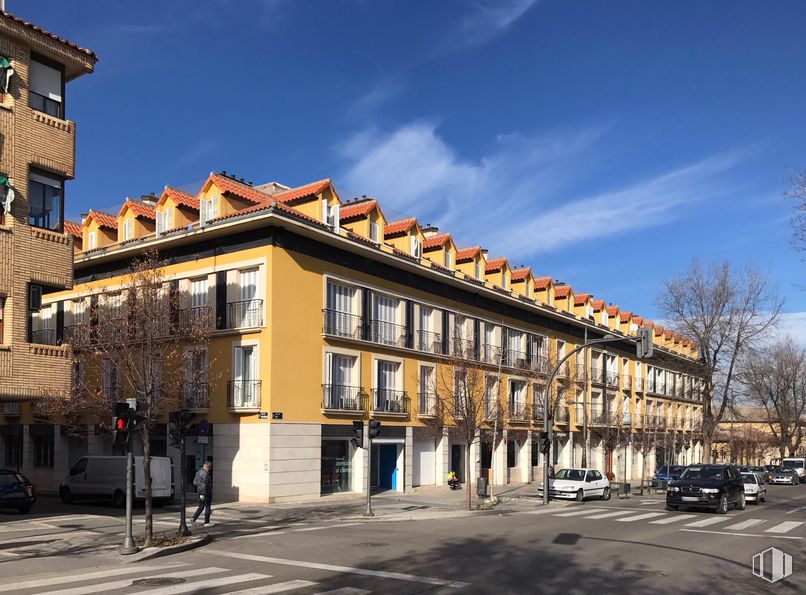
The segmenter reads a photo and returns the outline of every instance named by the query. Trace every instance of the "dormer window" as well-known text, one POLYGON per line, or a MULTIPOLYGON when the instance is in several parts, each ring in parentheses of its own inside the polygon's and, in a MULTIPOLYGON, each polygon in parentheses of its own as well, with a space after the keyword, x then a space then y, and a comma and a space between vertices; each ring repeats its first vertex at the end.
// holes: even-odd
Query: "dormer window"
POLYGON ((171 222, 170 216, 171 214, 169 210, 165 210, 161 211, 156 211, 156 235, 159 236, 163 234, 168 231, 171 227, 170 220, 171 222))
POLYGON ((33 109, 58 118, 64 118, 63 109, 64 75, 63 67, 44 58, 36 58, 32 56, 29 69, 29 105, 33 109))
POLYGON ((501 287, 505 289, 507 288, 507 282, 506 271, 502 269, 501 276, 501 287))
POLYGON ((122 241, 125 242, 133 239, 134 234, 133 229, 133 223, 132 219, 126 219, 123 221, 122 234, 122 241))
POLYGON ((87 234, 87 250, 93 250, 97 248, 97 231, 92 231, 87 234))
POLYGON ((480 259, 475 260, 475 276, 478 280, 482 278, 482 267, 480 259))
POLYGON ((444 267, 450 269, 452 266, 452 259, 451 252, 446 248, 444 256, 444 267))
POLYGON ((340 209, 338 204, 329 205, 326 200, 322 200, 324 221, 333 231, 338 232, 340 225, 340 209))
POLYGON ((203 226, 211 222, 215 218, 217 217, 218 207, 218 196, 212 196, 200 200, 200 225, 203 226))
POLYGON ((377 243, 379 235, 379 227, 377 222, 370 221, 369 226, 369 239, 377 243))
POLYGON ((532 296, 532 287, 528 280, 525 283, 525 296, 531 298, 532 296))
POLYGON ((422 246, 420 240, 415 236, 410 236, 410 254, 416 258, 420 258, 422 253, 422 246))

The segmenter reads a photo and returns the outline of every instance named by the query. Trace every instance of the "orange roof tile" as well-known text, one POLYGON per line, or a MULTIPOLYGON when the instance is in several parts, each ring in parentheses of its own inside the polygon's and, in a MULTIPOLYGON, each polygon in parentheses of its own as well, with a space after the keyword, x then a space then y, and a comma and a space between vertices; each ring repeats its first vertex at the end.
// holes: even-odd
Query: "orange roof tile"
POLYGON ((450 233, 445 233, 441 234, 438 234, 425 239, 423 243, 423 251, 439 248, 445 245, 451 238, 450 233))
POLYGON ((485 273, 490 273, 502 270, 506 263, 506 257, 499 257, 487 261, 485 269, 485 273))
MULTIPOLYGON (((220 174, 212 173, 208 178, 202 188, 205 189, 210 182, 215 184, 222 193, 229 193, 252 203, 258 204, 264 201, 269 196, 244 183, 242 183, 220 174)), ((271 198, 277 199, 278 194, 271 198)))
POLYGON ((408 232, 416 223, 416 218, 410 218, 386 224, 384 231, 384 235, 387 237, 398 234, 408 232))
POLYGON ((283 203, 290 203, 302 199, 310 198, 322 193, 330 184, 330 178, 321 180, 287 190, 273 195, 276 200, 283 203))
POLYGON ((606 310, 609 317, 614 317, 618 314, 619 310, 618 306, 614 305, 606 306, 606 310))
POLYGON ((127 208, 135 214, 135 217, 142 217, 154 220, 156 217, 156 211, 150 205, 132 200, 127 198, 124 202, 117 216, 120 217, 125 209, 127 208))
POLYGON ((572 287, 569 285, 562 285, 555 287, 555 298, 564 298, 570 295, 572 291, 572 287))
POLYGON ((351 203, 343 205, 340 210, 340 221, 343 222, 353 218, 358 218, 367 216, 377 205, 377 200, 371 199, 355 203, 351 203))
POLYGON ((664 330, 662 326, 658 325, 654 327, 654 335, 657 336, 662 336, 664 332, 664 330))
POLYGON ((548 288, 551 283, 551 277, 541 277, 535 279, 535 290, 544 290, 548 288))
POLYGON ((472 247, 462 248, 457 251, 456 258, 456 262, 459 263, 468 261, 472 260, 479 254, 481 250, 481 246, 474 246, 472 247))
POLYGON ((628 311, 625 311, 620 313, 620 322, 627 322, 631 321, 632 313, 628 311))
POLYGON ((672 339, 673 337, 673 332, 670 330, 666 330, 664 333, 664 337, 667 339, 672 339))
POLYGON ((579 306, 584 305, 586 301, 588 301, 589 298, 589 294, 582 293, 580 294, 576 294, 574 297, 574 304, 575 306, 579 306))
POLYGON ((512 281, 517 282, 528 279, 528 278, 532 277, 531 267, 523 267, 525 268, 514 269, 512 272, 512 281))
POLYGON ((645 321, 644 324, 644 326, 650 328, 654 328, 655 324, 654 322, 650 321, 645 321))
POLYGON ((166 186, 157 204, 159 205, 163 203, 165 199, 170 198, 177 206, 184 207, 197 211, 200 209, 199 198, 174 188, 166 186))
POLYGON ((213 222, 230 219, 244 215, 255 213, 271 208, 275 208, 279 210, 305 220, 316 224, 321 227, 329 227, 323 222, 311 217, 292 207, 284 203, 277 201, 272 197, 267 197, 261 203, 230 213, 226 215, 214 218, 213 222))
POLYGON ((595 299, 591 300, 591 305, 595 313, 603 310, 605 307, 605 300, 603 299, 595 299))
POLYGON ((94 51, 89 50, 45 30, 40 27, 6 12, 0 11, 0 16, 22 25, 29 29, 46 36, 64 45, 83 53, 97 62, 98 58, 94 51))
POLYGON ((91 218, 95 220, 97 224, 101 227, 106 227, 112 229, 117 229, 117 221, 115 216, 107 213, 99 212, 101 211, 90 210, 87 217, 89 219, 91 218))
POLYGON ((643 317, 638 315, 634 315, 632 318, 632 322, 640 326, 643 322, 644 321, 643 317))
POLYGON ((64 232, 78 238, 83 238, 83 229, 81 224, 71 221, 64 221, 64 232))

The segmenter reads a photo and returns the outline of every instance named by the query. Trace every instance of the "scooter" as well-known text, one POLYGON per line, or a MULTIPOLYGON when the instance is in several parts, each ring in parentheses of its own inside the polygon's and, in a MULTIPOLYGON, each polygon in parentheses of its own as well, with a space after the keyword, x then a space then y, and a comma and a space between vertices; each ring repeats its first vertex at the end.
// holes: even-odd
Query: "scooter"
POLYGON ((449 473, 447 483, 451 490, 455 490, 460 489, 461 485, 454 472, 449 473))

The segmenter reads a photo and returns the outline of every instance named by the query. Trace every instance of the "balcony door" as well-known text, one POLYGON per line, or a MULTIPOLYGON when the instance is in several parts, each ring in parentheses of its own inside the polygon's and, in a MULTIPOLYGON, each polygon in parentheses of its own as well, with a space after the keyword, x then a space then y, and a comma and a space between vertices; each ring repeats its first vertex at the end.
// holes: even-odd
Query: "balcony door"
POLYGON ((244 328, 254 327, 258 326, 260 306, 257 297, 258 269, 240 270, 239 278, 241 310, 239 318, 240 326, 244 328))
POLYGON ((378 360, 377 365, 377 397, 376 408, 380 411, 397 411, 398 409, 396 390, 397 388, 397 374, 399 367, 399 363, 378 360))
POLYGON ((358 410, 357 394, 352 384, 352 372, 357 358, 344 355, 328 353, 326 359, 326 378, 329 386, 326 395, 327 401, 324 407, 328 409, 351 410, 358 410))
POLYGON ((395 299, 381 295, 374 295, 374 303, 373 314, 376 338, 379 342, 387 344, 396 344, 396 339, 397 307, 398 303, 395 299))
POLYGON ((233 396, 236 406, 257 406, 257 348, 254 346, 241 346, 234 349, 234 379, 233 396))
POLYGON ((327 284, 327 332, 342 336, 353 337, 358 327, 353 316, 353 308, 355 289, 348 286, 332 283, 327 284))

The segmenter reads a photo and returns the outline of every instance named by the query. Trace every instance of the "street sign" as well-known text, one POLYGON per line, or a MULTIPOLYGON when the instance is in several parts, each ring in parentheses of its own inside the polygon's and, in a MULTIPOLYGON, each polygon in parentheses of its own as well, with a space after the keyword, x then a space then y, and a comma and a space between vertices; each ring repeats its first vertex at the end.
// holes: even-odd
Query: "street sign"
POLYGON ((197 438, 197 443, 200 444, 205 444, 209 443, 209 437, 206 435, 199 435, 197 438))
POLYGON ((209 423, 207 419, 203 419, 199 421, 197 433, 200 437, 204 436, 205 437, 209 435, 209 423))
POLYGON ((275 420, 282 420, 283 418, 283 413, 281 412, 273 412, 272 415, 272 419, 275 420))
POLYGON ((268 412, 259 412, 258 417, 258 419, 268 419, 268 412))

